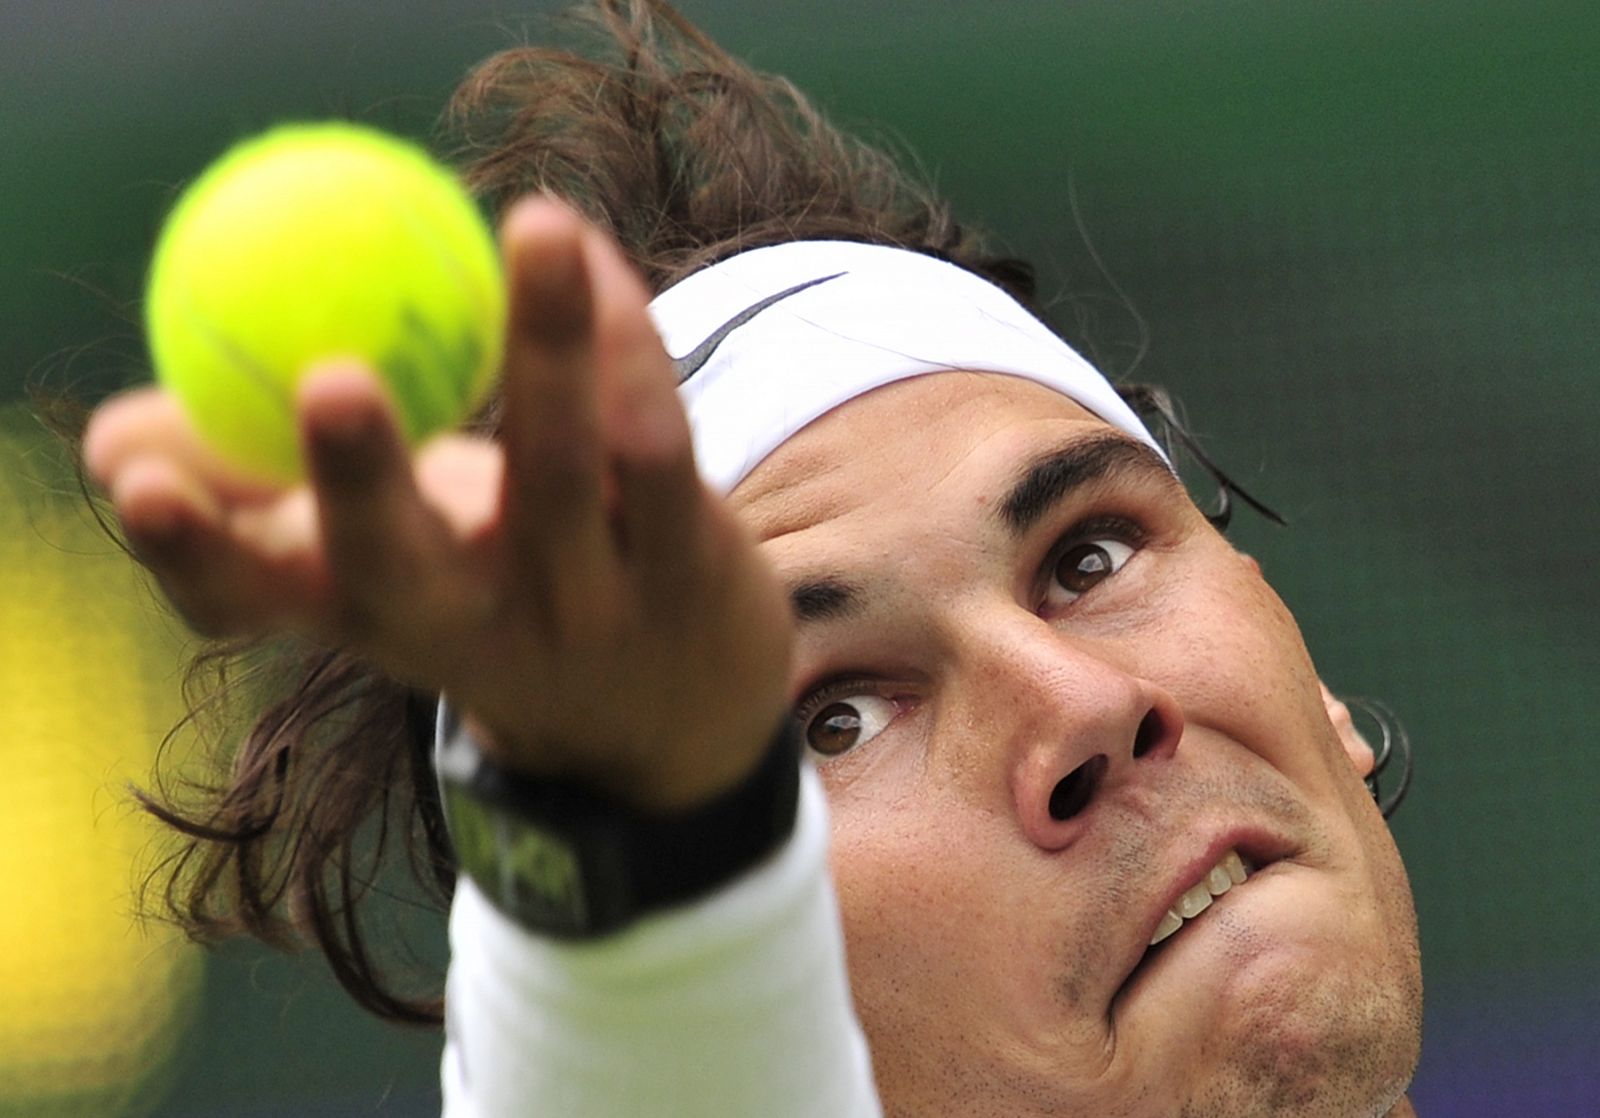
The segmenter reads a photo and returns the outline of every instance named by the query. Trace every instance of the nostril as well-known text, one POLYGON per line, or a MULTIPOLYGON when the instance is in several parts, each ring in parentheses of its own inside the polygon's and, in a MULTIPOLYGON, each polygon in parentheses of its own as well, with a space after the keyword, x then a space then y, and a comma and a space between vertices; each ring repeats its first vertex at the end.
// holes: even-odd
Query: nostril
POLYGON ((1062 821, 1072 818, 1088 806, 1108 765, 1106 755, 1100 754, 1086 761, 1060 780, 1052 791, 1049 802, 1049 812, 1052 819, 1062 821))
POLYGON ((1138 727, 1133 745, 1133 756, 1138 759, 1144 756, 1161 741, 1165 729, 1164 720, 1158 709, 1152 708, 1144 717, 1138 727))

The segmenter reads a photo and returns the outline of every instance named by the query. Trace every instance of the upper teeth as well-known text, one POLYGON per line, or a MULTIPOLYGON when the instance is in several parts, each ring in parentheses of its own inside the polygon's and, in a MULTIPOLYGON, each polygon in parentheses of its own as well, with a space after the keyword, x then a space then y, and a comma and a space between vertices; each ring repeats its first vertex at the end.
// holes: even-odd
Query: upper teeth
POLYGON ((1243 883, 1249 875, 1243 861, 1236 851, 1230 849, 1216 865, 1211 868, 1198 883, 1185 892, 1163 916, 1150 941, 1150 946, 1154 946, 1170 936, 1187 920, 1198 915, 1211 905, 1213 898, 1221 896, 1235 885, 1243 883))

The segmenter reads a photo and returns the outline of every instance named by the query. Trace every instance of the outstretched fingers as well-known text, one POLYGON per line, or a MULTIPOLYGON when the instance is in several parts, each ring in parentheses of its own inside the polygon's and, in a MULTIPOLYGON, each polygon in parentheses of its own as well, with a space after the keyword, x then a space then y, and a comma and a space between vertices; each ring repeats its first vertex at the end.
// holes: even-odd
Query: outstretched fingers
POLYGON ((680 592, 706 568, 703 533, 705 493, 695 468, 690 428, 669 359, 648 314, 649 293, 614 242, 597 236, 588 256, 597 291, 605 292, 595 305, 597 347, 606 375, 601 385, 601 409, 607 449, 615 474, 618 495, 614 518, 620 552, 636 586, 661 609, 675 601, 688 605, 680 592))
POLYGON ((502 435, 507 461, 505 520, 514 560, 545 593, 545 605, 557 620, 587 609, 601 615, 632 604, 662 606, 662 594, 704 572, 704 556, 699 554, 703 491, 695 470, 688 421, 677 395, 671 364, 648 314, 649 292, 616 243, 562 205, 547 199, 528 199, 509 214, 504 233, 513 293, 502 435))
POLYGON ((400 433, 393 408, 380 382, 370 370, 354 364, 329 366, 310 373, 300 387, 297 403, 315 499, 316 518, 327 582, 324 624, 331 638, 360 647, 382 648, 390 660, 423 662, 429 658, 429 647, 451 632, 471 625, 485 607, 462 592, 470 584, 456 556, 450 527, 418 490, 411 452, 400 433))
POLYGON ((151 452, 129 457, 108 478, 109 494, 131 546, 182 617, 201 635, 220 637, 256 635, 301 615, 316 579, 305 548, 297 544, 296 513, 285 504, 270 517, 241 516, 220 504, 215 494, 178 459, 151 452))
POLYGON ((140 458, 160 457, 171 460, 187 476, 219 496, 230 500, 268 500, 279 488, 240 473, 204 443, 173 394, 160 388, 146 386, 119 393, 96 408, 83 438, 83 461, 88 474, 103 488, 110 489, 123 467, 140 458))
POLYGON ((501 505, 510 563, 546 612, 565 613, 609 592, 615 567, 608 513, 610 494, 599 409, 594 280, 589 267, 585 228, 577 214, 550 199, 530 198, 516 204, 505 221, 503 237, 510 286, 510 317, 503 382, 502 442, 507 462, 501 505))

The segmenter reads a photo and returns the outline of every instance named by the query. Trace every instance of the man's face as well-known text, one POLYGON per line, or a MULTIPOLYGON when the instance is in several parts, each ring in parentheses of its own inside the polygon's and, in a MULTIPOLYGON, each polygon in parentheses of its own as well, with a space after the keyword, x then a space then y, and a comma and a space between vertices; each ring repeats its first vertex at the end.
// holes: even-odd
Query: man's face
POLYGON ((732 497, 793 594, 800 620, 793 692, 830 793, 834 872, 844 920, 853 989, 888 1112, 909 1115, 1383 1114, 1401 1093, 1417 1060, 1421 992, 1414 915, 1399 855, 1326 715, 1316 675, 1293 620, 1250 562, 1215 532, 1155 456, 1059 394, 1015 377, 955 372, 914 378, 865 394, 802 430, 756 470, 732 497), (1154 949, 1147 947, 1188 893, 1191 906, 1227 880, 1230 851, 1251 871, 1154 949))

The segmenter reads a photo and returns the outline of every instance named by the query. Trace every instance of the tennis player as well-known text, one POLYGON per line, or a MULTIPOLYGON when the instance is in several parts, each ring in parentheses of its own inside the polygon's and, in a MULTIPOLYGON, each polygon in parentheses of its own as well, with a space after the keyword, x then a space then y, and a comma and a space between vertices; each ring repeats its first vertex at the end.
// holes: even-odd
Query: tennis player
POLYGON ((885 156, 831 130, 790 86, 740 66, 661 2, 633 0, 590 13, 606 42, 586 52, 523 47, 487 61, 455 102, 475 186, 500 210, 513 307, 502 394, 476 430, 408 452, 376 377, 350 362, 318 368, 297 399, 311 481, 288 492, 262 491, 210 457, 166 394, 146 388, 105 404, 90 425, 84 455, 136 550, 189 623, 222 642, 207 663, 244 667, 258 705, 216 786, 200 803, 149 802, 188 839, 167 896, 196 933, 316 943, 361 1003, 396 1020, 435 1019, 441 1005, 396 987, 360 918, 374 833, 408 844, 421 878, 452 897, 443 1079, 450 1118, 688 1115, 815 1116, 1401 1115, 1418 1052, 1421 995, 1414 913, 1401 860, 1365 783, 1375 758, 1324 689, 1284 604, 1195 504, 1137 409, 1159 397, 1108 383, 1039 319, 1027 266, 991 253, 885 156))

